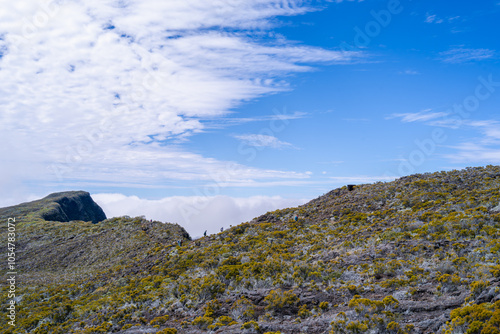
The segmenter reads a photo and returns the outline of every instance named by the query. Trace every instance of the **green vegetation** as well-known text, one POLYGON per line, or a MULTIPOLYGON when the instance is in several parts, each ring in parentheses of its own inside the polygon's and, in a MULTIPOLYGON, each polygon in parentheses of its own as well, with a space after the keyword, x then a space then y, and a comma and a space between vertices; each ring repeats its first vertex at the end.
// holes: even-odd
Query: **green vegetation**
POLYGON ((500 333, 500 301, 493 303, 471 304, 451 311, 451 322, 447 322, 447 328, 444 334, 450 334, 460 332, 475 334, 475 333, 486 334, 500 333))
POLYGON ((4 319, 0 319, 0 333, 100 333, 115 332, 136 326, 159 329, 161 333, 201 333, 223 329, 230 333, 300 333, 301 326, 325 323, 321 331, 333 333, 416 333, 423 330, 423 319, 435 320, 436 324, 425 329, 430 333, 499 333, 500 303, 493 298, 500 295, 500 208, 500 166, 410 176, 391 182, 357 186, 351 193, 344 187, 333 191, 301 207, 275 211, 215 235, 191 241, 180 226, 146 221, 142 218, 112 218, 98 224, 79 222, 65 223, 45 222, 28 216, 17 227, 30 242, 23 245, 27 250, 23 274, 29 284, 19 287, 21 297, 17 327, 11 329, 4 319), (180 248, 174 242, 181 237, 186 241, 180 248), (439 314, 433 311, 432 305, 439 305, 439 314), (43 252, 50 245, 53 253, 43 252), (35 252, 42 252, 44 257, 34 256, 35 252), (69 254, 71 261, 66 260, 62 254, 69 254), (28 260, 29 254, 38 260, 28 260), (61 261, 68 266, 61 269, 61 261))

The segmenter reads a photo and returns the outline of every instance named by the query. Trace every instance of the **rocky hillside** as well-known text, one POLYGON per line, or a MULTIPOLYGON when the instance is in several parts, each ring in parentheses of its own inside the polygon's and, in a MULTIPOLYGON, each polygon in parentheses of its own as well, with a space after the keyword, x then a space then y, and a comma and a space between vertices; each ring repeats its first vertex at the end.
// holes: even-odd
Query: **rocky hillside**
POLYGON ((33 284, 49 284, 53 282, 72 282, 76 279, 86 277, 90 279, 96 272, 112 267, 119 266, 128 274, 133 274, 142 269, 146 270, 153 265, 146 261, 148 251, 157 247, 169 246, 174 244, 179 240, 189 241, 190 237, 186 231, 178 225, 161 223, 157 221, 152 222, 139 217, 135 218, 121 217, 105 220, 96 225, 90 222, 74 221, 66 223, 56 222, 36 222, 29 224, 21 224, 22 228, 18 231, 17 255, 18 269, 21 274, 19 280, 33 284), (141 265, 137 267, 136 263, 140 261, 141 265))
MULTIPOLYGON (((126 217, 107 219, 102 209, 95 203, 87 192, 78 191, 52 194, 40 200, 0 209, 1 217, 15 217, 18 224, 16 243, 17 269, 20 275, 19 279, 23 282, 35 285, 70 282, 83 277, 90 279, 100 270, 115 266, 120 266, 132 274, 137 270, 136 266, 130 269, 130 264, 144 257, 149 250, 158 246, 173 245, 179 240, 190 241, 190 236, 183 228, 176 224, 166 224, 156 221, 148 221, 141 217, 134 218, 126 217), (48 220, 51 216, 55 221, 48 220)), ((2 224, 8 218, 3 218, 2 224)))
MULTIPOLYGON (((109 267, 97 267, 86 277, 74 277, 69 283, 50 278, 42 284, 34 281, 20 291, 18 326, 10 328, 4 319, 0 319, 0 331, 7 333, 265 333, 500 333, 500 166, 407 176, 393 182, 360 185, 350 192, 346 187, 335 190, 300 207, 271 212, 219 234, 176 245, 171 242, 150 242, 126 266, 110 259, 109 267)), ((124 238, 134 238, 145 220, 122 218, 99 223, 104 230, 120 230, 120 221, 130 224, 130 232, 119 236, 115 243, 127 242, 124 238)), ((48 235, 57 235, 64 225, 54 222, 48 235)), ((43 266, 48 271, 61 270, 51 259, 43 266)), ((104 249, 105 245, 96 243, 87 249, 104 249)), ((23 227, 48 223, 27 221, 23 227)), ((83 246, 92 239, 83 239, 78 243, 83 246)), ((38 270, 35 263, 25 271, 38 270)), ((30 234, 28 245, 36 243, 30 234)), ((99 263, 106 263, 107 259, 99 258, 99 263)), ((71 262, 79 261, 77 255, 71 262)))

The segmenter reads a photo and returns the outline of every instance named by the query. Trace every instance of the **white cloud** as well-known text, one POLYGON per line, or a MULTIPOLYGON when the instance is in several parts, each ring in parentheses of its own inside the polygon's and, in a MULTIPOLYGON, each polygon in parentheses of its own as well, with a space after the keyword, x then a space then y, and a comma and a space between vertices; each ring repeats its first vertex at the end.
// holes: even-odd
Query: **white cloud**
POLYGON ((426 15, 425 22, 427 23, 440 24, 446 22, 451 24, 452 23, 461 18, 460 16, 452 16, 444 18, 441 18, 434 14, 427 13, 426 15))
POLYGON ((430 113, 431 109, 427 109, 417 113, 404 113, 394 114, 387 118, 389 119, 394 118, 401 118, 401 121, 406 123, 409 122, 423 122, 439 118, 444 117, 448 114, 444 112, 431 112, 430 113))
POLYGON ((438 18, 437 15, 432 15, 428 13, 427 12, 425 22, 428 23, 433 23, 438 24, 443 23, 443 19, 438 18))
POLYGON ((268 122, 272 126, 277 126, 288 125, 290 120, 294 120, 301 119, 309 115, 308 113, 296 111, 294 112, 288 112, 286 108, 283 108, 283 110, 279 110, 275 108, 272 115, 259 116, 251 117, 221 117, 214 120, 210 122, 205 122, 204 125, 208 128, 217 128, 224 127, 230 125, 238 125, 253 122, 268 122))
POLYGON ((434 21, 436 17, 436 15, 431 15, 427 14, 426 17, 425 21, 426 23, 430 23, 434 22, 434 21))
POLYGON ((103 208, 108 217, 123 216, 123 215, 134 216, 145 215, 147 219, 159 220, 165 222, 178 223, 186 229, 192 237, 200 237, 206 229, 210 233, 218 233, 221 227, 228 228, 230 224, 234 226, 250 220, 269 211, 289 207, 294 207, 306 203, 308 199, 285 199, 278 196, 271 197, 265 196, 257 196, 245 198, 239 198, 224 196, 207 197, 201 196, 181 197, 183 196, 169 197, 157 200, 142 199, 136 196, 127 196, 120 194, 92 194, 93 199, 103 208))
MULTIPOLYGON (((66 2, 28 0, 21 2, 5 2, 0 9, 0 49, 3 55, 0 59, 0 124, 1 155, 10 158, 9 173, 2 175, 1 185, 9 178, 33 182, 56 180, 55 175, 63 176, 64 181, 104 181, 150 184, 171 180, 203 180, 228 163, 185 151, 174 145, 205 129, 204 120, 224 117, 243 101, 289 89, 288 83, 280 79, 291 73, 309 71, 311 63, 330 62, 344 63, 361 54, 331 51, 313 47, 297 45, 260 36, 273 26, 272 19, 278 15, 298 15, 315 10, 299 1, 257 0, 229 0, 222 2, 195 0, 187 2, 145 0, 141 1, 97 0, 66 2)), ((303 178, 303 174, 241 167, 245 179, 282 177, 303 178)))
POLYGON ((452 148, 457 149, 455 153, 444 156, 454 163, 464 163, 469 164, 473 163, 490 164, 500 164, 500 148, 497 144, 495 147, 491 147, 484 145, 478 144, 474 142, 470 143, 463 143, 452 148))
POLYGON ((242 135, 234 135, 233 137, 243 142, 247 145, 257 147, 267 147, 276 148, 293 147, 293 145, 287 142, 280 141, 279 139, 275 137, 270 135, 256 134, 246 134, 242 135))
POLYGON ((388 118, 401 118, 401 122, 427 122, 426 125, 454 129, 461 128, 465 130, 473 130, 479 132, 479 135, 475 137, 471 136, 468 140, 457 145, 447 146, 454 151, 450 154, 444 154, 443 157, 454 163, 464 163, 469 165, 478 163, 483 164, 500 163, 500 122, 493 120, 474 120, 450 118, 450 113, 440 112, 432 113, 430 108, 419 113, 395 114, 388 118))
POLYGON ((462 125, 479 131, 481 135, 480 137, 473 138, 452 147, 450 147, 455 150, 452 154, 445 155, 446 158, 455 163, 465 163, 470 164, 474 163, 489 164, 500 164, 500 122, 492 120, 488 121, 464 121, 462 125))
POLYGON ((479 49, 455 48, 450 50, 446 51, 440 53, 441 60, 448 63, 464 63, 472 61, 479 61, 489 59, 495 57, 495 51, 488 49, 479 49))

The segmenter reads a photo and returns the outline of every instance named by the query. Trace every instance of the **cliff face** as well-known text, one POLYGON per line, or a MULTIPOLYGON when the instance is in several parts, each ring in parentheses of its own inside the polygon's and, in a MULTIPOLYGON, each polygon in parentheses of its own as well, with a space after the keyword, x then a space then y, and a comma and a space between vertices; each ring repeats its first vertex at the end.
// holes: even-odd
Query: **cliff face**
POLYGON ((52 194, 44 198, 44 200, 52 200, 53 203, 49 211, 42 213, 42 219, 49 221, 53 221, 66 222, 74 220, 91 221, 94 223, 107 219, 104 212, 93 200, 88 192, 80 191, 75 192, 65 192, 52 194))
POLYGON ((18 217, 29 216, 37 218, 41 218, 47 221, 69 222, 75 220, 90 221, 94 224, 106 219, 105 213, 93 200, 88 192, 80 191, 70 191, 51 194, 42 199, 5 208, 0 208, 0 218, 4 219, 8 217, 18 217))

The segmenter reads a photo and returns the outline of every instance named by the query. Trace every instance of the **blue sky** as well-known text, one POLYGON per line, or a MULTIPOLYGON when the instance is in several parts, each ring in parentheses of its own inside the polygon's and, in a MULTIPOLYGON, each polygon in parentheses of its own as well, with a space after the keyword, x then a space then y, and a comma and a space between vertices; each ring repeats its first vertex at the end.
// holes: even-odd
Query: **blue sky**
POLYGON ((61 190, 81 189, 90 191, 109 215, 142 214, 152 218, 180 222, 196 235, 199 229, 238 223, 275 208, 297 205, 345 184, 388 181, 407 174, 500 163, 500 81, 498 25, 500 6, 499 0, 478 2, 365 0, 359 1, 228 0, 219 2, 137 1, 107 1, 24 2, 7 4, 0 11, 0 122, 3 161, 1 168, 2 205, 10 205, 61 190))

